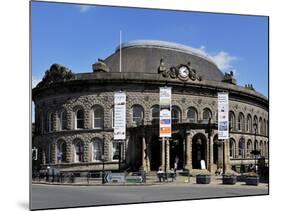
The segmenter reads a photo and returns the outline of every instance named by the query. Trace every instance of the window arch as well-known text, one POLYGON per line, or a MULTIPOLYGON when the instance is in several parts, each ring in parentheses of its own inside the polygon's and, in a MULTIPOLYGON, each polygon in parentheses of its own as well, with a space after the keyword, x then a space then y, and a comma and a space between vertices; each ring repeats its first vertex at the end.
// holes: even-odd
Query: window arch
POLYGON ((260 151, 260 155, 264 155, 263 142, 264 141, 260 141, 260 147, 259 145, 260 151))
POLYGON ((229 142, 229 151, 230 149, 229 153, 230 151, 230 156, 231 158, 235 158, 236 156, 236 144, 235 140, 231 138, 229 142))
POLYGON ((245 141, 244 137, 241 137, 239 141, 239 150, 238 155, 239 153, 239 157, 244 158, 245 156, 245 141))
POLYGON ((66 130, 67 128, 67 114, 66 110, 62 110, 59 114, 59 126, 60 130, 66 130))
POLYGON ((238 130, 240 131, 244 131, 245 130, 244 125, 245 124, 244 121, 244 117, 243 113, 240 112, 238 118, 238 130))
POLYGON ((76 112, 75 118, 76 122, 75 120, 76 126, 75 124, 75 129, 83 129, 84 127, 84 113, 83 109, 78 109, 76 112))
POLYGON ((181 121, 181 109, 177 106, 172 106, 172 110, 171 115, 172 119, 172 123, 180 123, 181 121))
POLYGON ((93 129, 103 129, 104 125, 104 111, 102 107, 97 105, 98 106, 94 106, 92 112, 92 125, 93 129))
POLYGON ((236 122, 235 115, 233 111, 230 111, 229 114, 229 118, 231 130, 235 131, 236 129, 236 122))
POLYGON ((252 141, 249 139, 247 142, 247 157, 251 157, 252 154, 251 153, 253 149, 252 141))
POLYGON ((198 114, 197 110, 193 107, 189 107, 187 111, 187 121, 191 123, 196 123, 198 120, 198 114))
POLYGON ((63 140, 59 140, 57 146, 57 161, 60 162, 66 162, 66 161, 67 145, 65 141, 63 140))
POLYGON ((247 117, 246 131, 248 132, 252 132, 252 118, 250 114, 248 114, 247 117))
POLYGON ((74 144, 74 162, 84 162, 84 145, 83 141, 79 140, 74 144))
POLYGON ((159 124, 159 105, 154 105, 153 107, 152 105, 151 112, 151 118, 152 124, 159 124))
POLYGON ((206 108, 204 108, 203 113, 203 121, 204 123, 208 123, 210 118, 212 118, 212 113, 210 109, 206 108))
MULTIPOLYGON (((258 132, 258 125, 259 127, 258 123, 258 119, 256 115, 255 114, 254 119, 253 126, 256 125, 256 131, 253 132, 259 133, 258 132)), ((255 130, 255 127, 252 128, 255 130)))
POLYGON ((103 145, 103 141, 101 139, 97 138, 96 137, 93 141, 92 146, 93 147, 92 150, 93 148, 92 152, 93 152, 92 156, 92 160, 95 161, 101 161, 102 159, 103 153, 104 155, 103 148, 104 148, 103 145))
POLYGON ((263 135, 267 136, 266 135, 266 121, 267 120, 263 119, 263 135))
POLYGON ((144 110, 142 106, 140 105, 133 105, 132 108, 132 120, 133 124, 137 125, 135 126, 143 125, 144 123, 144 110))
POLYGON ((263 134, 263 122, 261 116, 259 119, 259 134, 263 134))

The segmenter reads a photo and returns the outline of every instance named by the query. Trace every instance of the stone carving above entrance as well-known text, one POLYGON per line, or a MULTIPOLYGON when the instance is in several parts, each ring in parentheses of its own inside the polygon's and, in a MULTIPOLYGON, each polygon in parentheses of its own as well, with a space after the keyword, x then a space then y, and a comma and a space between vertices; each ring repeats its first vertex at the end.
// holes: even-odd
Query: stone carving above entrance
POLYGON ((168 68, 165 66, 163 58, 161 58, 159 67, 158 68, 158 73, 162 74, 162 76, 168 78, 168 77, 173 78, 171 79, 177 78, 183 81, 189 81, 187 80, 196 81, 201 81, 202 79, 202 77, 197 74, 196 70, 191 67, 191 63, 189 62, 186 64, 180 64, 176 66, 172 66, 169 68, 168 68))

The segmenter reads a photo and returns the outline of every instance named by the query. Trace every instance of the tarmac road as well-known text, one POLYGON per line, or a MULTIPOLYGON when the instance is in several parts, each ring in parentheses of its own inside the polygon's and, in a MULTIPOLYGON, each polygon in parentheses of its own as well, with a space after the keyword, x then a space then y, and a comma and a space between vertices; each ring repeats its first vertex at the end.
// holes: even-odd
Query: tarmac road
POLYGON ((31 209, 61 208, 62 207, 91 206, 95 206, 113 204, 124 204, 146 202, 152 202, 195 199, 202 198, 227 197, 255 195, 265 195, 269 193, 267 185, 254 186, 238 185, 231 186, 227 185, 218 185, 220 184, 212 185, 188 184, 172 184, 141 186, 75 186, 53 185, 42 185, 32 184, 32 196, 31 209))

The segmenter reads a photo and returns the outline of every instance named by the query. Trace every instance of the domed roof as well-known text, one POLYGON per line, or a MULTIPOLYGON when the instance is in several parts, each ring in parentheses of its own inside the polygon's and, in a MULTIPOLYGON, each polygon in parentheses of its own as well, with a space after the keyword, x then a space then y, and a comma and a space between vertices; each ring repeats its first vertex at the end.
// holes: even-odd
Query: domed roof
MULTIPOLYGON (((158 69, 161 58, 168 69, 173 66, 184 65, 190 63, 192 68, 196 70, 198 74, 203 78, 201 79, 220 81, 223 79, 223 74, 218 68, 212 59, 207 55, 197 49, 187 46, 180 44, 162 41, 148 40, 137 40, 121 44, 122 48, 122 72, 132 72, 158 74, 158 69)), ((119 72, 119 64, 120 56, 119 45, 115 51, 112 55, 105 59, 105 62, 108 66, 110 72, 119 72)))

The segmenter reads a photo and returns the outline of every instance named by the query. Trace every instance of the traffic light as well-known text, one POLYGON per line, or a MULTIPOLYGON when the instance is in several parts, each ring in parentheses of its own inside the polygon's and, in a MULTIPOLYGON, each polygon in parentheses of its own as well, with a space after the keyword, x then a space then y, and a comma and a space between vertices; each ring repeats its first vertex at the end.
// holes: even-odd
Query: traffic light
POLYGON ((37 160, 38 150, 37 148, 33 148, 32 151, 32 160, 37 160))

